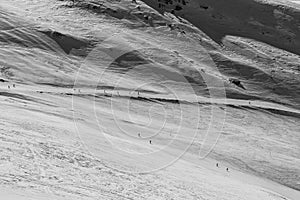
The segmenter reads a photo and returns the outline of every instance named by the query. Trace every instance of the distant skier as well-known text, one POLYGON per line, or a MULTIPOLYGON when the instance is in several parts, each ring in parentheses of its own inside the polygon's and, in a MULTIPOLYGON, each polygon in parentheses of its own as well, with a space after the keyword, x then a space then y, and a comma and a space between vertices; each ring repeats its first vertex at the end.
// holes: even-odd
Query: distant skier
POLYGON ((152 141, 150 139, 149 143, 152 144, 152 141))
POLYGON ((227 166, 226 171, 229 172, 229 168, 227 166))
POLYGON ((216 163, 216 167, 219 167, 219 165, 220 164, 216 163))
POLYGON ((10 86, 8 84, 8 89, 10 89, 10 86))
POLYGON ((15 88, 15 84, 13 84, 13 88, 15 88))
POLYGON ((138 137, 141 137, 141 135, 142 134, 138 133, 138 137))

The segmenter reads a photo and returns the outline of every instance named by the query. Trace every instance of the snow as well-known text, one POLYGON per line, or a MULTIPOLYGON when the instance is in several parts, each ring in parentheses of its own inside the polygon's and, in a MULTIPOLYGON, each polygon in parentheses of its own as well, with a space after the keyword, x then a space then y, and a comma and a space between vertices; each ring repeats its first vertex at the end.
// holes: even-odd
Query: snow
POLYGON ((222 47, 202 30, 188 22, 168 14, 163 16, 139 0, 140 12, 131 1, 81 1, 73 6, 70 1, 13 0, 0 3, 0 77, 8 82, 0 82, 0 197, 6 199, 179 199, 295 199, 299 199, 300 132, 299 109, 299 55, 274 47, 263 39, 239 36, 225 36, 222 47), (228 81, 232 76, 241 80, 246 90, 237 87, 228 81), (178 28, 174 31, 165 25, 174 23, 178 28), (150 20, 145 20, 144 15, 151 16, 150 20))

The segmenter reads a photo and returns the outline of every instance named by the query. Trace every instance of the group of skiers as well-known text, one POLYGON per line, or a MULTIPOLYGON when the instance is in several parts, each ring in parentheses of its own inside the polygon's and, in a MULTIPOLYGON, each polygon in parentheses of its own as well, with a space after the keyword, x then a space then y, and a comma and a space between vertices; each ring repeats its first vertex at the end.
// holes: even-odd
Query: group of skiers
MULTIPOLYGON (((17 86, 14 84, 12 84, 12 87, 15 88, 17 86)), ((6 86, 9 88, 7 89, 11 89, 11 86, 10 85, 6 86)))
MULTIPOLYGON (((138 137, 141 138, 141 134, 139 133, 138 132, 138 137)), ((149 140, 149 144, 152 144, 152 140, 149 140)))
MULTIPOLYGON (((141 138, 141 133, 138 133, 138 137, 141 138)), ((216 167, 220 168, 219 167, 219 163, 216 163, 216 167)), ((229 172, 229 168, 227 167, 226 166, 226 171, 229 172)), ((152 140, 149 140, 149 144, 152 144, 152 140)))
MULTIPOLYGON (((216 163, 216 167, 219 167, 219 163, 216 163)), ((227 166, 226 171, 229 172, 229 168, 227 166)))

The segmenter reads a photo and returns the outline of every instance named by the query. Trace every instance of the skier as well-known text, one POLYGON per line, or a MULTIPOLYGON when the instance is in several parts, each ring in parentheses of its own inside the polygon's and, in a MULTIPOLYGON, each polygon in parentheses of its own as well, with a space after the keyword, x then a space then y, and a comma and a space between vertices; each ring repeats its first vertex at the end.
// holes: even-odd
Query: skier
POLYGON ((152 144, 152 141, 150 139, 149 143, 152 144))
POLYGON ((227 166, 226 171, 229 172, 229 168, 227 166))
POLYGON ((216 163, 216 167, 219 167, 219 165, 220 164, 216 163))

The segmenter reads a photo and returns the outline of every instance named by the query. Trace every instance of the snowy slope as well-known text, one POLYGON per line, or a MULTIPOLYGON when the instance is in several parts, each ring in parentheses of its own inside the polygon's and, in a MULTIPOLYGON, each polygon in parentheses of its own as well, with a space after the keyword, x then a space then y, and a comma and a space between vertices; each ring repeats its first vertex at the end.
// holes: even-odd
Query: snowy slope
POLYGON ((231 90, 227 93, 230 98, 261 98, 267 94, 273 100, 284 103, 289 101, 293 101, 292 105, 299 104, 299 69, 298 64, 299 62, 300 36, 299 32, 300 18, 299 8, 295 7, 285 7, 274 4, 252 0, 232 0, 228 1, 224 0, 215 0, 211 1, 201 0, 177 1, 167 1, 145 0, 145 2, 162 13, 174 11, 176 16, 186 19, 205 33, 216 42, 222 44, 228 50, 241 54, 242 57, 229 57, 223 53, 211 52, 211 56, 220 71, 230 77, 236 77, 245 81, 246 88, 251 91, 237 93, 231 90), (273 47, 278 47, 297 54, 297 55, 281 51, 273 47), (285 98, 290 99, 285 102, 285 98), (258 91, 257 87, 261 88, 258 91))
MULTIPOLYGON (((122 1, 78 1, 74 4, 70 1, 13 0, 0 3, 0 99, 1 103, 0 124, 0 195, 7 199, 299 199, 299 167, 300 162, 299 145, 299 81, 298 28, 289 30, 296 36, 292 43, 282 42, 250 31, 259 25, 255 23, 244 32, 228 31, 231 27, 225 24, 234 21, 214 22, 202 11, 189 4, 176 14, 182 18, 167 13, 163 15, 142 2, 122 1), (229 80, 234 78, 241 81, 242 86, 229 80)), ((228 18, 236 15, 230 7, 225 1, 204 1, 214 9, 207 9, 209 14, 219 14, 222 9, 228 18)), ((269 23, 267 29, 272 29, 273 37, 286 37, 286 32, 275 31, 269 23)), ((257 21, 268 18, 272 24, 275 18, 271 17, 267 14, 255 15, 257 21)), ((270 5, 251 3, 262 9, 272 9, 270 5)), ((287 11, 297 20, 298 10, 287 11)), ((157 1, 145 1, 157 10, 157 1)), ((190 4, 203 2, 190 0, 190 4)))

